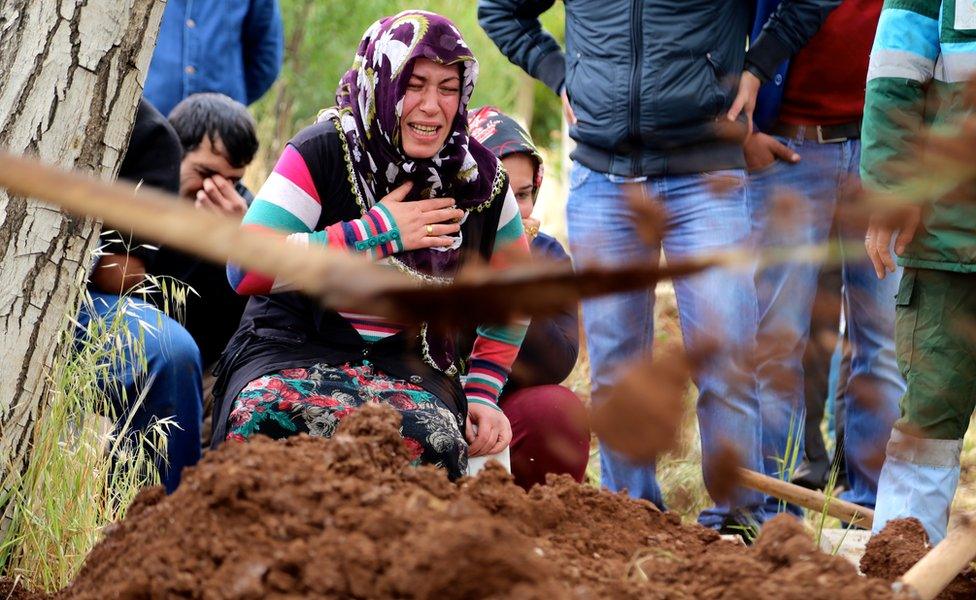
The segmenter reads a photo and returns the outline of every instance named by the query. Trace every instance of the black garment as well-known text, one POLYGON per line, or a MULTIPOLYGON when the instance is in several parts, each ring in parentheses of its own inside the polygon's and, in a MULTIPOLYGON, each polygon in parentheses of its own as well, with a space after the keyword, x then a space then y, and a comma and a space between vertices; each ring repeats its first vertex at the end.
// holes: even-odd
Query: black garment
POLYGON ((740 143, 722 139, 715 125, 731 105, 745 63, 762 76, 805 44, 840 0, 784 0, 770 18, 768 25, 746 56, 747 37, 751 29, 757 2, 744 0, 566 0, 566 53, 562 52, 556 40, 542 29, 539 16, 553 5, 555 0, 478 0, 479 23, 505 56, 558 93, 565 87, 578 122, 568 130, 577 145, 571 157, 593 170, 624 176, 653 176, 745 167, 740 143))
POLYGON ((238 327, 248 299, 236 294, 226 280, 225 267, 198 259, 194 260, 167 248, 162 248, 153 274, 166 274, 189 286, 193 291, 188 293, 185 306, 183 324, 199 347, 204 368, 208 367, 215 362, 238 327))
MULTIPOLYGON (((163 246, 153 266, 153 274, 171 277, 193 289, 186 298, 184 325, 199 347, 204 368, 213 365, 238 327, 248 299, 237 294, 228 283, 224 265, 219 265, 163 246)), ((249 206, 253 199, 253 194, 241 184, 235 186, 249 206)))
MULTIPOLYGON (((509 394, 518 389, 535 386, 559 384, 566 379, 574 367, 578 357, 579 345, 578 307, 574 306, 550 317, 533 319, 530 324, 512 369, 510 377, 504 388, 504 393, 509 394)), ((541 232, 533 241, 531 247, 533 257, 556 262, 569 262, 570 258, 556 239, 541 232)))
POLYGON ((829 385, 831 365, 840 329, 842 276, 840 266, 823 268, 820 274, 810 324, 810 338, 803 355, 804 383, 804 393, 806 412, 804 427, 804 458, 794 471, 793 483, 812 489, 822 490, 827 484, 831 469, 836 464, 839 470, 836 485, 847 488, 843 430, 844 422, 844 397, 850 373, 850 345, 845 335, 843 342, 843 358, 838 375, 834 411, 836 436, 833 459, 829 456, 821 428, 825 414, 825 406, 830 392, 829 385))
MULTIPOLYGON (((119 169, 118 178, 143 186, 147 186, 175 194, 179 189, 179 177, 182 149, 178 136, 168 121, 143 97, 139 103, 128 146, 119 169)), ((130 232, 106 231, 101 235, 102 251, 108 254, 128 255, 138 258, 149 268, 156 256, 155 250, 144 247, 142 240, 133 239, 130 232)))
MULTIPOLYGON (((248 302, 239 327, 221 357, 216 374, 212 446, 216 448, 226 436, 227 419, 235 398, 248 383, 266 374, 288 368, 305 367, 321 363, 335 365, 368 361, 393 377, 419 385, 440 399, 464 422, 467 412, 467 402, 457 377, 431 365, 422 358, 422 334, 417 330, 407 330, 369 345, 337 311, 323 309, 317 301, 296 292, 252 297, 248 302)), ((330 121, 308 127, 289 142, 301 155, 307 165, 319 197, 323 199, 322 213, 315 228, 316 232, 339 221, 350 221, 363 216, 351 189, 340 135, 330 121)), ((490 259, 507 186, 507 180, 490 205, 480 212, 471 211, 461 227, 461 263, 476 259, 485 262, 490 259)), ((426 339, 432 355, 448 350, 453 363, 458 362, 453 343, 446 347, 441 337, 431 333, 426 339)))

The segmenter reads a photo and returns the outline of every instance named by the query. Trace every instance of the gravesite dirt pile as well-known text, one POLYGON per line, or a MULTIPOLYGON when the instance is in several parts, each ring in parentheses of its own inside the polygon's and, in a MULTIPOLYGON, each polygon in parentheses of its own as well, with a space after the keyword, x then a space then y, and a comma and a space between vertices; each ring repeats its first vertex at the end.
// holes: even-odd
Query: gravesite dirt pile
POLYGON ((49 597, 42 593, 36 593, 25 588, 23 580, 7 578, 0 578, 0 599, 5 600, 43 600, 49 597))
MULTIPOLYGON (((891 581, 895 580, 901 576, 929 551, 928 537, 921 523, 915 518, 894 520, 888 523, 884 530, 870 540, 860 564, 861 570, 867 575, 891 581)), ((970 600, 976 597, 976 570, 969 568, 956 577, 942 593, 938 596, 938 600, 970 600)))
POLYGON ((820 553, 797 520, 783 516, 769 523, 751 549, 723 540, 709 529, 681 524, 678 515, 658 512, 652 505, 558 478, 525 494, 500 467, 490 467, 479 476, 453 484, 434 468, 413 468, 397 430, 399 416, 389 408, 367 407, 347 418, 331 441, 301 436, 281 441, 259 438, 247 444, 228 443, 186 474, 179 490, 166 498, 158 487, 142 492, 124 521, 114 526, 90 554, 80 575, 58 596, 72 599, 174 597, 218 599, 223 598, 667 598, 883 599, 892 597, 887 581, 861 577, 847 561, 820 553))

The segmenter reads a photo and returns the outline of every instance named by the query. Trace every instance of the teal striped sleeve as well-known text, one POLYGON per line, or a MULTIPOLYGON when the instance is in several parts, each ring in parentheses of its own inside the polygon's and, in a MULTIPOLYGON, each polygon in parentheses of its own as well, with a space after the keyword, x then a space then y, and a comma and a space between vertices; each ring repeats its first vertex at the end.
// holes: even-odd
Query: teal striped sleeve
POLYGON ((895 185, 894 176, 886 166, 897 160, 908 140, 920 130, 924 123, 926 93, 925 86, 933 77, 936 62, 939 57, 939 0, 885 0, 869 63, 861 138, 861 177, 867 187, 886 188, 895 185))
POLYGON ((252 203, 244 217, 241 225, 256 225, 290 233, 308 233, 312 230, 299 218, 289 211, 279 206, 259 197, 252 203))

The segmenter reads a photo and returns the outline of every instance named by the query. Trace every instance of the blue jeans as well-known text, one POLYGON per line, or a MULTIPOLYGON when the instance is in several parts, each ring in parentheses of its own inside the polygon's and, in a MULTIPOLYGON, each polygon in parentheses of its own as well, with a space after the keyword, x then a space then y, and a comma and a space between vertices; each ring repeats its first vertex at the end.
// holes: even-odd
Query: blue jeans
MULTIPOLYGON (((874 508, 880 467, 892 425, 899 415, 898 402, 906 387, 897 367, 894 346, 895 297, 901 273, 878 280, 863 249, 864 229, 844 218, 836 226, 842 243, 843 305, 852 352, 849 381, 839 387, 845 390, 846 424, 844 455, 850 486, 843 499, 874 508)), ((803 456, 803 425, 805 412, 802 357, 807 343, 820 263, 795 261, 762 268, 756 277, 760 319, 757 343, 757 376, 763 423, 763 452, 766 474, 777 477, 795 465, 783 465, 788 439, 792 436, 797 458, 803 456)), ((781 161, 750 175, 753 231, 758 244, 765 247, 787 247, 826 244, 842 187, 858 183, 859 141, 826 144, 778 138, 801 156, 799 164, 788 164, 781 161), (789 224, 771 221, 774 199, 786 195, 793 201, 789 224)), ((767 509, 775 511, 778 501, 767 499, 767 509)))
MULTIPOLYGON (((760 448, 761 426, 754 376, 746 363, 754 345, 757 309, 752 270, 712 269, 674 282, 683 341, 690 353, 718 341, 721 351, 704 365, 694 379, 699 391, 697 406, 704 455, 707 461, 727 442, 736 446, 745 468, 762 469, 760 448)), ((668 226, 662 249, 670 259, 686 258, 704 252, 735 247, 749 240, 749 219, 745 171, 728 171, 719 173, 672 176, 650 179, 636 186, 643 202, 660 202, 668 214, 668 226)), ((572 169, 567 211, 570 244, 575 264, 657 264, 661 248, 644 243, 635 229, 627 198, 632 194, 624 182, 574 162, 572 169)), ((642 290, 590 299, 583 302, 583 318, 590 363, 593 401, 603 401, 615 382, 619 367, 640 356, 650 354, 654 337, 654 290, 642 290)), ((631 496, 647 499, 663 508, 662 496, 656 480, 654 464, 634 464, 601 445, 602 485, 615 492, 626 488, 631 496)), ((762 503, 762 495, 741 489, 734 502, 705 510, 698 520, 708 527, 721 527, 737 508, 750 513, 762 503)))
POLYGON ((133 435, 147 430, 157 421, 169 417, 175 424, 168 429, 165 461, 157 459, 162 481, 169 493, 175 490, 179 483, 182 469, 200 460, 203 401, 202 394, 202 363, 196 343, 181 325, 150 305, 131 299, 120 302, 120 296, 91 292, 92 304, 83 303, 78 320, 82 328, 76 330, 76 336, 81 337, 92 317, 112 320, 117 311, 124 310, 123 322, 134 339, 144 339, 142 353, 145 362, 141 363, 128 344, 123 349, 123 358, 111 366, 110 381, 103 382, 102 387, 110 395, 118 427, 130 420, 130 431, 133 435), (141 395, 142 399, 133 413, 132 408, 141 395))

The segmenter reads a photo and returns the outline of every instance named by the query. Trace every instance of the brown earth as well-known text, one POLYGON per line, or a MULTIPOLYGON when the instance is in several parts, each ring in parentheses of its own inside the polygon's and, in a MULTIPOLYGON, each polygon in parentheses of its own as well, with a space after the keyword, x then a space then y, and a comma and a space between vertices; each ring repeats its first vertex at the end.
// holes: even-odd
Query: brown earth
POLYGON ((33 592, 25 588, 21 580, 5 577, 0 577, 0 600, 42 600, 48 598, 47 594, 33 592))
POLYGON ((622 374, 605 401, 594 406, 591 421, 593 430, 605 445, 637 462, 653 461, 661 454, 675 448, 678 442, 682 420, 686 411, 685 394, 694 368, 681 350, 662 351, 663 357, 650 362, 645 358, 636 360, 622 370, 622 374))
MULTIPOLYGON (((867 575, 893 582, 906 572, 930 550, 928 537, 921 523, 915 518, 891 520, 881 532, 868 542, 865 553, 860 563, 861 570, 867 575)), ((971 600, 976 597, 976 572, 971 568, 961 574, 938 596, 936 600, 971 600)))
POLYGON ((715 452, 703 457, 703 464, 704 478, 710 497, 720 503, 730 503, 740 483, 739 470, 742 466, 741 456, 736 446, 725 439, 720 439, 715 452))
POLYGON ((577 484, 563 476, 525 493, 499 468, 489 468, 479 477, 451 484, 440 470, 408 467, 409 456, 397 433, 398 415, 388 409, 368 407, 348 417, 332 441, 301 436, 282 441, 257 439, 247 444, 227 444, 187 473, 178 491, 167 498, 157 488, 142 493, 126 517, 95 547, 78 577, 60 596, 67 599, 178 597, 209 599, 234 598, 529 598, 773 599, 891 599, 888 583, 859 576, 847 561, 818 552, 798 521, 784 515, 767 524, 753 549, 722 540, 711 530, 681 524, 676 514, 658 512, 651 504, 577 484))

